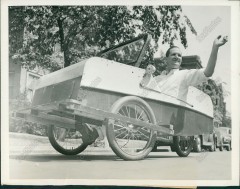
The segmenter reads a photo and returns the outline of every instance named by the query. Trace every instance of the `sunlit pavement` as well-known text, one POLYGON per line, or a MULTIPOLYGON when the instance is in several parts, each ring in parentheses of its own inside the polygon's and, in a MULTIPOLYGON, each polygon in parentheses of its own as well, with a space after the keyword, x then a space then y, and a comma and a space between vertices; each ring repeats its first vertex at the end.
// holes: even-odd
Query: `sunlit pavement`
MULTIPOLYGON (((46 137, 40 137, 24 134, 19 134, 11 133, 9 142, 10 144, 10 178, 15 179, 60 179, 64 178, 73 179, 137 179, 180 180, 226 180, 231 179, 231 152, 223 151, 195 153, 191 153, 188 158, 182 158, 173 152, 153 152, 149 154, 147 158, 141 161, 124 161, 117 157, 109 148, 97 147, 89 147, 83 152, 76 156, 65 156, 60 154, 53 149, 46 137)), ((161 147, 161 149, 170 149, 167 147, 161 147)))

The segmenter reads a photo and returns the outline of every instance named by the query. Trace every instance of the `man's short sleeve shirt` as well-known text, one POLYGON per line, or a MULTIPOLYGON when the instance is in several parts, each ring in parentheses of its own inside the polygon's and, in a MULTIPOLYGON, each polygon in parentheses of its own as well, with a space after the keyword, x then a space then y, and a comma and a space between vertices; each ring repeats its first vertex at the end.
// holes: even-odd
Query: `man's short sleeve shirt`
POLYGON ((192 69, 190 70, 171 70, 167 75, 165 71, 163 71, 160 75, 155 77, 155 81, 157 82, 158 91, 159 90, 163 93, 173 96, 177 97, 177 98, 182 100, 186 100, 189 86, 196 86, 202 83, 207 81, 208 79, 205 75, 203 69, 192 69))

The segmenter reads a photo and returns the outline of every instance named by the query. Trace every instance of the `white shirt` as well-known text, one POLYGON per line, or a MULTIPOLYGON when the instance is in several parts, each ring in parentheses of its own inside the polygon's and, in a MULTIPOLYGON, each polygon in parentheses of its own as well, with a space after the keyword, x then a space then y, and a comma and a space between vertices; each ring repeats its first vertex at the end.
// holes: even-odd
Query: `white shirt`
POLYGON ((167 75, 165 70, 159 75, 155 77, 152 77, 150 81, 147 85, 147 87, 157 90, 167 95, 169 95, 182 100, 186 101, 189 86, 196 86, 202 83, 207 81, 208 79, 205 75, 203 69, 180 70, 175 69, 177 70, 171 70, 167 75))

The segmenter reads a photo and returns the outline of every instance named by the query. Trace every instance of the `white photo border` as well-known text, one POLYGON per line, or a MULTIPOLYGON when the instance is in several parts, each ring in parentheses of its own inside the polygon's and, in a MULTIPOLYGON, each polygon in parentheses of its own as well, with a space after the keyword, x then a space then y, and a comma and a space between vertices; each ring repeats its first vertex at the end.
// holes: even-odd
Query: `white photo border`
POLYGON ((77 0, 73 1, 69 0, 52 0, 51 2, 46 0, 17 0, 2 0, 1 3, 1 109, 2 107, 1 116, 1 141, 2 157, 1 161, 2 181, 3 184, 18 185, 94 185, 107 185, 130 186, 199 186, 224 186, 239 185, 239 150, 240 152, 239 127, 240 121, 238 117, 240 112, 239 107, 240 107, 239 94, 240 89, 239 86, 240 79, 239 62, 239 52, 240 46, 238 42, 240 41, 239 32, 240 34, 239 25, 239 1, 169 1, 169 2, 157 0, 145 0, 137 1, 135 0, 130 2, 127 0, 118 1, 102 0, 95 1, 77 0), (232 180, 121 180, 94 180, 94 182, 90 179, 68 179, 64 180, 42 179, 25 179, 18 180, 9 178, 9 123, 8 86, 8 61, 9 63, 8 54, 8 6, 46 5, 58 5, 141 5, 191 5, 198 6, 202 5, 211 6, 231 6, 231 37, 230 41, 231 45, 231 80, 232 124, 233 151, 232 152, 232 180))

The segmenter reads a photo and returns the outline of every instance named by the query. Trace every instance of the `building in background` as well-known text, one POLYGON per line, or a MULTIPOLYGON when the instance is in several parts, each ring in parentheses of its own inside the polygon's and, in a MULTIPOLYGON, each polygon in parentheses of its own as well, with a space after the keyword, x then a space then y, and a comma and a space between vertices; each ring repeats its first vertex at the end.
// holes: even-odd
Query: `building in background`
POLYGON ((10 58, 9 61, 9 100, 16 99, 21 95, 26 95, 27 100, 29 100, 30 101, 32 97, 32 90, 31 83, 38 79, 48 71, 41 70, 40 68, 29 71, 26 69, 22 67, 20 62, 16 62, 19 60, 14 60, 10 58))

